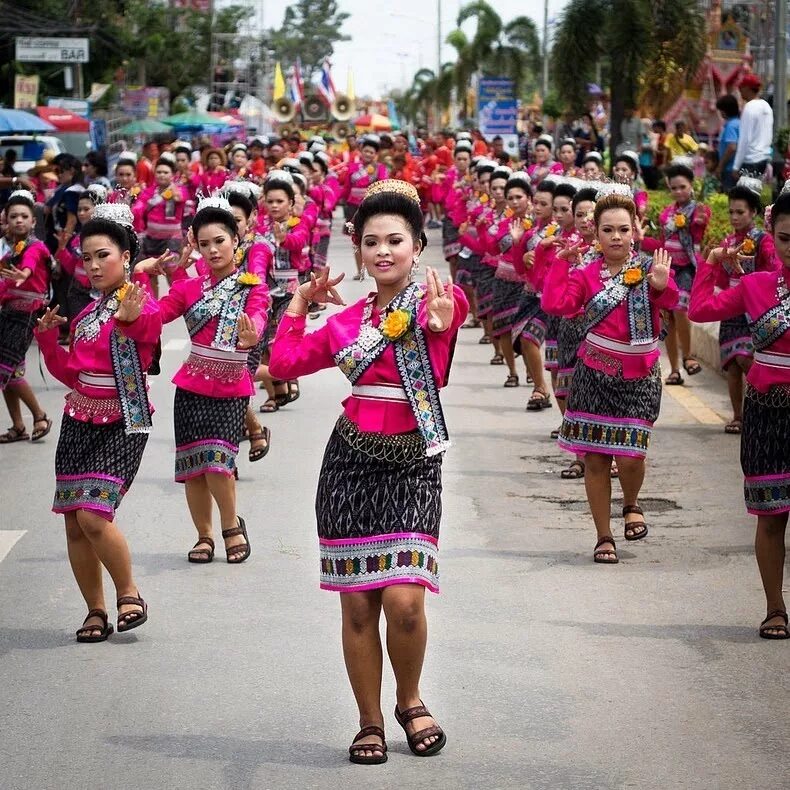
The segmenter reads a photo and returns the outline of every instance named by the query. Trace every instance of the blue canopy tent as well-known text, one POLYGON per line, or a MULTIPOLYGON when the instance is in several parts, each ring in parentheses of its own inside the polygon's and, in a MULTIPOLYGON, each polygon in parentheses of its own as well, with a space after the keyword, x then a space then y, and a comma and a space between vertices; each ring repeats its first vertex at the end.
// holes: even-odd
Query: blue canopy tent
POLYGON ((0 108, 0 133, 27 133, 50 132, 55 130, 55 126, 32 113, 20 110, 0 108))

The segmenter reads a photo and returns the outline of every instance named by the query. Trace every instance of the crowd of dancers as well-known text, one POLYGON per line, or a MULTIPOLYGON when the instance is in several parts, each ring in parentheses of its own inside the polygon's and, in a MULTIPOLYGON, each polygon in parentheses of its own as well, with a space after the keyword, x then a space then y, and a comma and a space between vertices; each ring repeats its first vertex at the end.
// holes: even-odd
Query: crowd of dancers
POLYGON ((559 408, 554 437, 571 458, 562 479, 583 479, 597 535, 592 560, 603 565, 620 562, 611 522, 612 478, 623 488, 623 539, 634 542, 648 537, 649 526, 638 501, 663 385, 679 386, 702 369, 691 353, 690 322, 721 320, 721 354, 734 410, 726 432, 740 434, 747 509, 758 517, 756 552, 769 610, 758 634, 769 639, 789 638, 782 586, 785 529, 790 502, 790 289, 790 192, 779 196, 763 229, 758 228, 762 182, 745 176, 728 194, 732 232, 709 250, 700 250, 711 211, 694 198, 694 172, 676 158, 665 173, 674 201, 661 215, 659 233, 646 234, 647 193, 640 187, 638 158, 627 151, 615 159, 612 180, 607 180, 593 151, 577 169, 573 140, 561 143, 556 162, 551 138, 537 140, 533 162, 518 170, 475 152, 475 142, 460 132, 447 153, 424 152, 435 159, 431 172, 402 156, 383 159, 381 137, 365 136, 353 150, 330 152, 321 137, 298 144, 273 163, 261 141, 203 150, 198 167, 189 144, 177 142, 148 165, 150 183, 139 183, 141 161, 125 153, 115 167, 116 190, 97 183, 78 189, 66 178, 56 207, 56 246, 50 250, 34 233, 40 195, 17 189, 6 202, 0 260, 0 384, 13 423, 0 442, 40 441, 53 427, 25 377, 25 356, 35 335, 48 370, 68 388, 55 461, 54 511, 64 517, 70 565, 89 611, 76 639, 93 643, 145 624, 149 609, 134 580, 131 556, 115 516, 136 475, 154 419, 146 379, 159 371, 162 325, 183 318, 192 346, 174 378, 174 480, 182 484, 197 540, 185 555, 194 564, 214 561, 213 508, 217 507, 227 563, 243 563, 251 554, 250 534, 235 504, 239 442, 248 439, 250 463, 266 457, 273 432, 260 422, 300 396, 300 378, 336 365, 353 387, 326 450, 316 497, 322 588, 342 592, 343 646, 362 726, 349 755, 354 762, 383 763, 387 752, 380 705, 382 651, 377 628, 382 610, 387 618, 389 655, 399 684, 395 713, 415 754, 435 754, 447 738, 419 698, 419 678, 426 641, 424 591, 437 591, 442 457, 450 442, 438 392, 446 383, 458 329, 479 327, 509 390, 529 383, 528 413, 559 408), (376 290, 347 308, 326 263, 333 218, 342 203, 357 278, 370 277, 376 290), (426 224, 441 216, 443 249, 452 276, 448 282, 419 268, 426 224), (110 623, 102 584, 102 566, 114 582, 119 619, 110 623), (658 360, 663 339, 672 368, 663 382, 658 360), (329 304, 344 308, 307 331, 329 304), (266 399, 255 409, 255 383, 266 389, 266 399), (26 431, 22 405, 33 414, 33 434, 26 431), (51 299, 52 256, 60 281, 51 299))

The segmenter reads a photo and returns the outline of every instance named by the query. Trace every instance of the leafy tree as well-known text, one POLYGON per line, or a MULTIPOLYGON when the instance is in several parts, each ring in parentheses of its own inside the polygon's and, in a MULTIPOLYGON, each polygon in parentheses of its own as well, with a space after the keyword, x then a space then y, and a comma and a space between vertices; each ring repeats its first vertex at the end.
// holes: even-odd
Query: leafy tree
POLYGON ((350 40, 349 36, 341 32, 342 25, 351 14, 339 11, 337 0, 298 0, 287 7, 282 26, 277 30, 271 30, 271 47, 277 60, 287 63, 293 63, 297 57, 301 59, 303 78, 307 84, 314 74, 319 71, 324 60, 332 55, 336 43, 350 40))
POLYGON ((697 5, 684 0, 571 0, 563 12, 552 50, 555 84, 561 99, 576 112, 587 108, 587 83, 594 81, 596 64, 606 62, 612 101, 611 110, 612 150, 619 144, 619 130, 625 107, 636 108, 642 98, 658 110, 675 100, 682 89, 691 83, 704 56, 706 47, 705 20, 697 5))

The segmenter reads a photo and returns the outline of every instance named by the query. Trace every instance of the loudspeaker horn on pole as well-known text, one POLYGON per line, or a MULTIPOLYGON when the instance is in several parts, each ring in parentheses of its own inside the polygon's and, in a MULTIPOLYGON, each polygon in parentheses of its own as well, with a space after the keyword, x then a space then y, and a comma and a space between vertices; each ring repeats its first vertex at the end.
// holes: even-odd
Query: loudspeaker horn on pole
POLYGON ((331 113, 335 120, 342 122, 350 120, 355 111, 355 102, 344 94, 341 93, 336 95, 335 99, 331 106, 331 113))
POLYGON ((271 109, 275 117, 279 122, 284 123, 291 121, 295 117, 296 109, 293 103, 285 97, 282 97, 272 102, 271 109))
POLYGON ((335 123, 332 127, 332 133, 338 140, 342 141, 346 139, 352 132, 352 128, 348 124, 344 123, 335 123))

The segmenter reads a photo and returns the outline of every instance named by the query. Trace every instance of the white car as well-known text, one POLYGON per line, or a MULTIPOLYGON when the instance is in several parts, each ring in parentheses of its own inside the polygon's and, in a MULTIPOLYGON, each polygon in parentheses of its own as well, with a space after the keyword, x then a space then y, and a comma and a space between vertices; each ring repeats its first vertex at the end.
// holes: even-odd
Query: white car
POLYGON ((5 157, 6 152, 10 149, 15 151, 17 155, 17 160, 15 164, 15 172, 19 175, 24 175, 37 164, 39 160, 43 159, 46 151, 51 151, 53 156, 65 152, 65 148, 60 138, 48 135, 41 135, 21 134, 19 135, 7 135, 0 138, 0 156, 5 157))

